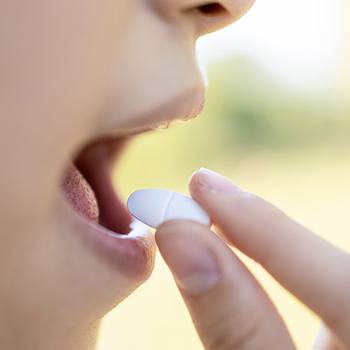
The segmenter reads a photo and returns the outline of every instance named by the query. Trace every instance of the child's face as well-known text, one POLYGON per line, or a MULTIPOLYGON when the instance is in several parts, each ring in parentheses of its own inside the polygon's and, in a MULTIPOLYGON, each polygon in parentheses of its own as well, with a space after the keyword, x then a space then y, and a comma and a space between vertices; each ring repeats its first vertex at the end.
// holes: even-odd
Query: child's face
POLYGON ((80 152, 81 168, 96 169, 92 177, 108 175, 101 187, 93 188, 101 198, 100 213, 104 218, 104 224, 116 230, 122 226, 112 218, 107 208, 113 213, 114 193, 108 188, 110 163, 122 145, 121 135, 159 125, 164 120, 177 118, 199 110, 204 98, 204 88, 197 68, 194 50, 195 41, 198 36, 228 24, 242 15, 251 5, 254 0, 229 0, 215 1, 216 5, 204 6, 209 1, 183 0, 33 0, 29 1, 5 0, 0 3, 0 54, 1 172, 0 220, 1 224, 0 275, 7 281, 1 293, 2 303, 11 309, 11 313, 21 312, 24 327, 32 310, 44 305, 63 305, 62 317, 76 319, 83 316, 94 318, 102 314, 138 286, 151 272, 153 261, 153 242, 150 237, 117 239, 112 243, 104 241, 86 229, 86 224, 77 218, 63 196, 59 184, 70 161, 80 152), (102 142, 81 155, 81 147, 107 135, 113 135, 113 141, 102 142))

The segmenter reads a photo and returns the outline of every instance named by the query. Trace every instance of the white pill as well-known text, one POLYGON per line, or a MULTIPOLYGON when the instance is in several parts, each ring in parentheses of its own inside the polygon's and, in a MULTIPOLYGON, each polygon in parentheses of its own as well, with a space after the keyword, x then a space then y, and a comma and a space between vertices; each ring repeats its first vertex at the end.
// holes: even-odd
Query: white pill
POLYGON ((211 222, 209 216, 199 204, 191 198, 179 193, 162 189, 142 189, 132 193, 128 198, 127 205, 129 211, 131 215, 150 227, 156 228, 166 221, 174 219, 186 219, 191 220, 210 226, 211 222))

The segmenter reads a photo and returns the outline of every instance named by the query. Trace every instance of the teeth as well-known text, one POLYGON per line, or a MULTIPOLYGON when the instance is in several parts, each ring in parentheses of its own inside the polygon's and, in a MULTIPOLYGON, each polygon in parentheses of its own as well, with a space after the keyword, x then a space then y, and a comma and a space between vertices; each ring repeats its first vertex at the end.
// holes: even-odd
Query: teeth
POLYGON ((154 127, 152 127, 152 130, 166 130, 173 126, 177 124, 182 124, 192 119, 192 117, 190 116, 188 117, 186 116, 181 119, 168 120, 163 122, 160 124, 154 127))
POLYGON ((125 239, 135 238, 140 237, 144 237, 148 235, 150 231, 150 228, 146 225, 144 224, 140 221, 134 218, 130 225, 130 231, 127 235, 125 234, 114 233, 110 231, 106 231, 106 235, 107 234, 112 237, 120 239, 120 238, 125 239))
POLYGON ((130 237, 138 237, 147 235, 149 233, 150 229, 149 227, 140 221, 135 218, 133 218, 133 220, 130 225, 131 230, 129 234, 127 235, 130 237))
POLYGON ((169 128, 171 124, 171 122, 172 121, 169 120, 165 121, 155 127, 154 126, 154 130, 164 130, 169 128))

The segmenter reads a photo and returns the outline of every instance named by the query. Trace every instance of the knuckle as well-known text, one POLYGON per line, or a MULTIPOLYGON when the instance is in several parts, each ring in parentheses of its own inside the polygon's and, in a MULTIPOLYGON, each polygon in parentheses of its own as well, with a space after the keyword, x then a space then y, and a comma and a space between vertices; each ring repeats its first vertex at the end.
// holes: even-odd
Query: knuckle
POLYGON ((263 199, 255 196, 254 200, 251 200, 249 205, 251 210, 259 215, 259 220, 253 220, 250 224, 251 233, 260 237, 263 232, 265 244, 260 245, 253 258, 266 269, 268 269, 275 264, 276 253, 284 244, 284 242, 281 235, 285 230, 289 228, 290 220, 286 214, 282 210, 263 199))
POLYGON ((286 217, 285 215, 280 209, 264 199, 256 195, 249 192, 242 191, 232 197, 231 198, 231 205, 234 209, 239 210, 239 212, 248 216, 252 213, 259 215, 262 221, 259 225, 267 225, 266 226, 279 221, 286 217))
POLYGON ((251 205, 257 197, 252 193, 242 190, 231 196, 230 199, 232 201, 232 205, 234 206, 238 206, 242 208, 250 207, 251 205))
POLYGON ((341 335, 346 335, 342 337, 344 341, 348 344, 350 344, 350 322, 349 313, 345 311, 347 309, 345 308, 341 309, 343 310, 338 310, 331 313, 324 317, 324 322, 328 325, 329 329, 333 330, 337 333, 341 335))
POLYGON ((255 342, 261 326, 261 322, 257 319, 252 318, 245 323, 241 323, 243 322, 236 317, 235 320, 231 321, 226 318, 212 326, 207 333, 206 350, 229 350, 248 349, 255 342))

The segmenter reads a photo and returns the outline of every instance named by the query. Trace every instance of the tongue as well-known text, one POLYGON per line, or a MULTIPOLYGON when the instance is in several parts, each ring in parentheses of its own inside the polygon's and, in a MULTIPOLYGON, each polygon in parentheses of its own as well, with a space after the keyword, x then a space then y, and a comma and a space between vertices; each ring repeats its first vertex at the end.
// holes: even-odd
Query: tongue
POLYGON ((102 140, 87 147, 81 152, 75 161, 76 165, 83 177, 89 184, 93 190, 98 203, 99 213, 99 224, 112 231, 127 235, 130 231, 131 216, 119 195, 112 181, 113 164, 122 151, 126 144, 126 140, 122 139, 112 139, 110 140, 102 140))
POLYGON ((76 165, 71 164, 68 168, 64 176, 63 180, 61 184, 62 189, 67 199, 72 205, 75 210, 79 213, 84 216, 88 219, 93 221, 98 222, 99 216, 99 210, 95 194, 89 184, 75 166, 76 165))

